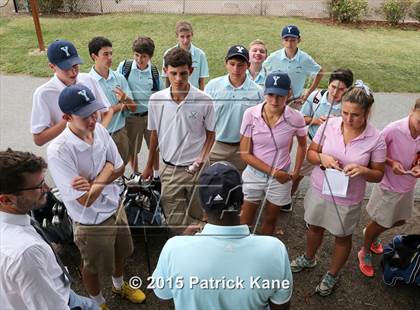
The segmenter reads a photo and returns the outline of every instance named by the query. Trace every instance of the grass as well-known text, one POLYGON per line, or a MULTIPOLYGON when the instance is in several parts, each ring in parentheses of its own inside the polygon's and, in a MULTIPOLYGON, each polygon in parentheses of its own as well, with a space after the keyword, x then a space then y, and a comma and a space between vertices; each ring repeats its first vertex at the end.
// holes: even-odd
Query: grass
MULTIPOLYGON (((327 72, 340 67, 347 67, 353 70, 356 79, 362 79, 370 85, 374 91, 395 92, 420 92, 420 35, 416 28, 405 30, 382 27, 369 27, 359 28, 324 24, 311 20, 299 18, 264 17, 248 16, 219 16, 197 15, 188 16, 174 15, 146 15, 134 14, 113 14, 97 16, 68 18, 65 16, 41 17, 41 24, 46 45, 57 38, 64 38, 74 42, 85 62, 81 71, 88 71, 92 63, 88 56, 87 45, 92 37, 100 35, 105 36, 112 40, 114 53, 114 68, 122 60, 131 56, 131 43, 137 35, 147 35, 154 39, 156 47, 155 56, 152 61, 160 67, 164 50, 175 44, 174 25, 178 19, 188 19, 194 24, 194 43, 206 52, 209 64, 211 78, 224 74, 224 56, 229 46, 238 43, 246 45, 255 38, 263 39, 267 44, 270 52, 279 48, 279 31, 285 24, 294 23, 300 27, 302 35, 301 48, 312 56, 327 72)), ((0 20, 0 71, 4 73, 24 73, 36 76, 50 76, 51 72, 47 65, 46 55, 30 56, 29 53, 38 47, 32 19, 29 15, 0 20)), ((324 78, 320 85, 325 87, 328 79, 324 78)))

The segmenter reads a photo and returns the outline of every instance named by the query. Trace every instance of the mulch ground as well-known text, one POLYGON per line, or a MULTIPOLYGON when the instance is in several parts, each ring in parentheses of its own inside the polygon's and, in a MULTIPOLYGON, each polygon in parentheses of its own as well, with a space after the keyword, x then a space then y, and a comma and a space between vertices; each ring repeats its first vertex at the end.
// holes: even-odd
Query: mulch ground
MULTIPOLYGON (((312 270, 304 271, 294 275, 294 287, 291 305, 292 309, 353 309, 375 309, 392 310, 401 309, 408 310, 420 309, 420 289, 414 286, 400 285, 389 287, 382 282, 382 274, 380 264, 380 255, 374 258, 375 268, 377 272, 374 278, 365 278, 358 269, 357 252, 362 242, 362 229, 369 219, 364 210, 362 216, 353 238, 353 249, 348 261, 341 271, 339 280, 335 293, 328 297, 320 297, 314 293, 314 289, 328 268, 333 248, 333 237, 326 233, 323 245, 317 254, 319 265, 312 270)), ((285 232, 280 238, 287 247, 291 259, 302 253, 305 249, 306 235, 306 230, 303 220, 303 200, 299 199, 296 203, 293 212, 289 214, 281 214, 279 221, 279 227, 285 232)), ((134 305, 125 300, 111 296, 111 282, 109 277, 104 280, 104 294, 111 309, 129 310, 134 309, 173 309, 173 304, 166 302, 162 302, 150 291, 144 290, 147 296, 146 301, 140 305, 134 305)), ((148 275, 144 236, 140 231, 133 235, 135 246, 135 251, 132 257, 126 262, 126 277, 137 276, 141 277, 144 284, 148 275)), ((79 264, 78 249, 70 245, 62 248, 62 256, 64 261, 68 266, 77 283, 73 284, 73 289, 80 294, 86 294, 76 268, 79 264)), ((156 264, 160 251, 166 240, 166 234, 152 230, 148 235, 149 254, 153 271, 156 264)), ((395 234, 420 234, 420 215, 409 221, 406 225, 386 232, 382 237, 384 243, 389 242, 395 234)), ((416 207, 420 212, 420 202, 416 202, 416 207)))

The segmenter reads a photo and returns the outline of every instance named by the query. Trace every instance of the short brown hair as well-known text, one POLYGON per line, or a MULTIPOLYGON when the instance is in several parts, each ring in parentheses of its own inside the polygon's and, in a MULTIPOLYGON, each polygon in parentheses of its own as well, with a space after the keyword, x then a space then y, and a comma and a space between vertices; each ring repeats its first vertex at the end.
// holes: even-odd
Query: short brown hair
POLYGON ((37 156, 32 153, 28 152, 15 151, 9 148, 5 151, 0 151, 0 194, 15 194, 19 192, 19 190, 26 186, 25 182, 26 178, 23 174, 40 172, 48 166, 42 157, 37 156))
POLYGON ((172 49, 164 56, 164 62, 166 69, 168 66, 175 67, 179 67, 187 64, 190 69, 192 66, 192 57, 190 52, 178 47, 176 47, 172 49))
POLYGON ((181 32, 189 32, 193 33, 193 31, 192 24, 190 22, 183 20, 179 21, 178 21, 175 26, 175 32, 177 35, 181 32))
POLYGON ((149 37, 141 37, 141 36, 134 40, 132 47, 133 52, 141 53, 142 54, 146 54, 150 56, 150 58, 153 57, 155 46, 154 41, 149 37))

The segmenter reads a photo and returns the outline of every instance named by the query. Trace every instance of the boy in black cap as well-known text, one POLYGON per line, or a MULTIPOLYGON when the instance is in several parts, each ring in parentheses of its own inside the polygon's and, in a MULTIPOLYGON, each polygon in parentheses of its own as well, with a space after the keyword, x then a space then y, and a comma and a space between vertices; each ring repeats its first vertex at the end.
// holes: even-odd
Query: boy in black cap
POLYGON ((120 188, 112 182, 124 173, 124 164, 115 144, 108 132, 102 125, 97 123, 98 111, 104 107, 103 103, 95 98, 93 94, 85 85, 75 84, 64 89, 60 95, 58 104, 68 125, 61 134, 52 141, 47 150, 48 162, 53 179, 58 188, 69 215, 74 222, 74 240, 80 251, 83 262, 83 282, 89 294, 102 310, 108 309, 106 302, 102 294, 99 275, 107 275, 112 273, 113 292, 135 303, 140 303, 144 301, 145 297, 144 293, 138 289, 133 289, 123 279, 124 259, 132 254, 133 244, 124 209, 120 207, 120 188))
POLYGON ((33 104, 31 118, 31 132, 33 135, 33 139, 36 145, 41 146, 58 136, 66 127, 66 120, 62 118, 63 114, 58 105, 58 99, 61 92, 65 87, 78 83, 84 84, 93 92, 94 96, 105 104, 102 115, 102 123, 106 128, 112 118, 112 111, 107 111, 110 105, 99 85, 89 74, 83 73, 79 73, 79 65, 83 63, 79 56, 75 47, 71 42, 64 40, 55 40, 48 48, 47 54, 49 62, 49 66, 55 75, 47 82, 36 89, 33 96, 33 104))
POLYGON ((249 78, 246 73, 249 67, 249 52, 243 45, 235 45, 230 47, 225 58, 225 64, 228 74, 211 80, 205 87, 205 92, 211 96, 215 102, 216 122, 216 141, 210 153, 210 163, 224 160, 233 164, 239 170, 241 171, 246 167, 239 155, 239 148, 240 136, 239 131, 243 115, 246 109, 263 101, 263 92, 262 88, 249 78))
POLYGON ((291 80, 292 95, 289 106, 300 110, 301 106, 305 103, 308 97, 317 87, 323 76, 323 72, 321 66, 314 61, 312 57, 302 50, 298 49, 298 45, 301 40, 300 32, 297 26, 293 25, 287 25, 282 29, 281 36, 281 40, 283 48, 271 53, 262 66, 270 73, 274 71, 282 71, 288 73, 291 80), (303 92, 306 80, 309 76, 315 76, 314 80, 306 93, 303 92))
POLYGON ((165 245, 160 255, 157 267, 152 276, 153 280, 164 285, 154 288, 154 292, 159 298, 167 300, 173 299, 176 309, 263 309, 269 304, 271 309, 288 309, 292 292, 292 278, 288 256, 285 245, 275 237, 251 235, 247 226, 239 224, 239 215, 243 198, 241 183, 241 176, 238 170, 226 162, 217 162, 204 170, 199 181, 200 187, 199 191, 202 208, 206 212, 208 220, 201 233, 191 236, 178 236, 170 239, 165 245), (263 283, 267 284, 266 289, 262 288, 263 283))

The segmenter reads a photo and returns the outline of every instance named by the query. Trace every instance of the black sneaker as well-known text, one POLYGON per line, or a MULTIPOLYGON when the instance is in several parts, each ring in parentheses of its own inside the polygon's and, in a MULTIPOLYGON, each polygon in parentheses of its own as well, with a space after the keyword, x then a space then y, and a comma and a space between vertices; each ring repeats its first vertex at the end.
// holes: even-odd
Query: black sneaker
POLYGON ((286 205, 280 207, 280 211, 283 212, 292 212, 293 208, 292 203, 290 203, 286 205))
POLYGON ((161 193, 161 181, 160 177, 154 177, 151 182, 151 189, 156 191, 160 193, 161 193))

